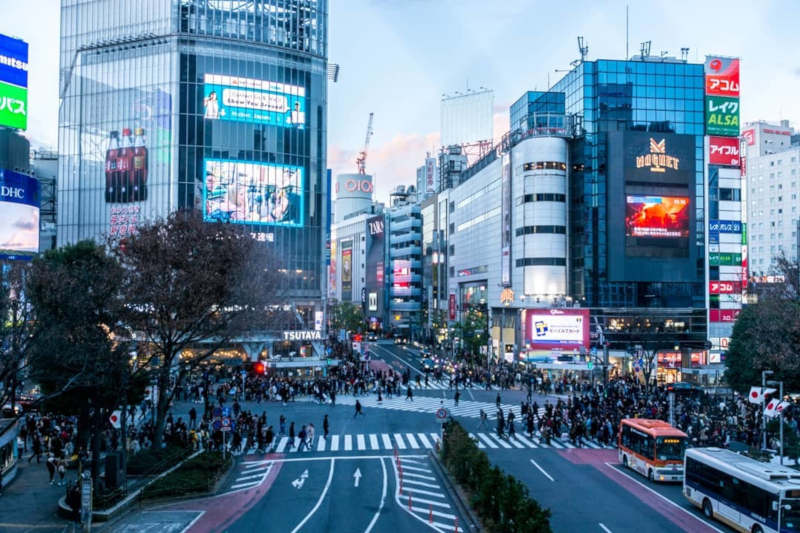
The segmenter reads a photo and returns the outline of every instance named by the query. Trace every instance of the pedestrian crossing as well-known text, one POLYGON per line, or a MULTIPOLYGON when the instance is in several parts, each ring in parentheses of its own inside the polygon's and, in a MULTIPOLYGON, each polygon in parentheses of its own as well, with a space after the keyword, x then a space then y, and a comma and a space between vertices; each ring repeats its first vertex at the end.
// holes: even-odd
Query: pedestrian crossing
MULTIPOLYGON (((440 436, 436 433, 414 432, 395 432, 391 433, 364 433, 337 435, 331 435, 327 438, 317 437, 314 442, 303 443, 299 437, 295 437, 293 442, 288 436, 279 436, 270 452, 284 454, 304 453, 313 451, 322 453, 349 452, 391 452, 395 451, 428 450, 435 448, 440 436)), ((548 448, 557 449, 570 449, 579 447, 566 438, 551 438, 548 443, 538 432, 532 435, 517 432, 514 436, 506 435, 500 437, 494 432, 475 432, 470 434, 480 449, 499 449, 510 450, 548 448)), ((589 449, 614 449, 612 445, 605 445, 593 439, 582 439, 581 447, 589 449)))
MULTIPOLYGON (((493 403, 468 400, 462 400, 456 405, 453 399, 444 400, 439 398, 424 396, 417 396, 410 400, 404 396, 388 398, 384 396, 380 402, 376 396, 371 395, 365 396, 357 396, 345 395, 337 397, 336 401, 337 405, 355 405, 355 400, 359 401, 364 409, 374 408, 433 414, 443 406, 451 416, 475 418, 480 418, 481 411, 485 412, 489 420, 495 420, 497 415, 497 405, 493 403)), ((499 404, 506 417, 509 412, 513 412, 518 423, 523 420, 520 405, 504 404, 499 404)), ((540 417, 544 415, 545 407, 540 407, 538 413, 540 417)))
POLYGON ((435 531, 442 532, 464 531, 463 526, 459 527, 457 518, 442 487, 430 468, 429 462, 423 459, 399 456, 392 462, 396 481, 395 500, 398 506, 435 531))
POLYGON ((257 461, 243 463, 243 467, 237 476, 230 488, 232 490, 245 490, 260 485, 266 479, 274 465, 273 461, 257 461))

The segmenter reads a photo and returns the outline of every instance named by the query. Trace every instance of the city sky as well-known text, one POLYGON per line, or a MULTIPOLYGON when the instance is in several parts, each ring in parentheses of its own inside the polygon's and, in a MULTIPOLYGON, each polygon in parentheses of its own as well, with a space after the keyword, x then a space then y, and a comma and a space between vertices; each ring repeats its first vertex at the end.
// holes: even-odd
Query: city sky
MULTIPOLYGON (((588 60, 625 57, 625 1, 572 0, 566 3, 526 0, 330 0, 329 60, 342 66, 339 81, 329 86, 328 139, 328 165, 334 173, 355 171, 355 156, 363 144, 369 112, 375 112, 374 131, 366 167, 375 177, 377 198, 384 201, 394 185, 415 183, 415 168, 421 164, 426 151, 438 151, 439 105, 442 94, 482 86, 495 89, 495 140, 508 129, 508 106, 526 90, 543 90, 563 76, 554 69, 566 69, 578 55, 576 36, 583 35, 589 48, 588 60)), ((630 55, 638 54, 640 41, 652 40, 651 56, 665 50, 678 57, 681 47, 690 47, 689 60, 701 62, 707 53, 741 57, 742 121, 787 119, 795 123, 800 119, 800 60, 795 52, 800 46, 793 15, 799 11, 794 0, 750 1, 630 1, 630 55)), ((59 0, 1 0, 0 33, 22 38, 30 43, 29 76, 29 136, 35 145, 57 146, 58 95, 59 0)))

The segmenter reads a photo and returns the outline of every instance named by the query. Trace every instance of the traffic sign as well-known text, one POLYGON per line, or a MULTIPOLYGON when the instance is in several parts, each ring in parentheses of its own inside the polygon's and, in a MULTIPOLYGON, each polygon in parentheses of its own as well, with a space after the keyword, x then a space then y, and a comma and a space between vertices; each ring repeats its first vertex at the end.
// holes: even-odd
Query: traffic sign
POLYGON ((592 370, 594 365, 595 364, 591 361, 590 360, 587 364, 587 366, 588 370, 592 370))
POLYGON ((448 414, 447 410, 443 407, 441 407, 437 410, 435 415, 437 420, 443 421, 447 419, 448 418, 448 414))
POLYGON ((220 430, 223 432, 229 432, 233 429, 232 426, 233 425, 232 421, 230 417, 223 417, 221 420, 221 426, 220 430))
POLYGON ((223 407, 221 411, 221 416, 225 418, 226 417, 228 417, 228 419, 231 415, 231 409, 228 407, 223 407))

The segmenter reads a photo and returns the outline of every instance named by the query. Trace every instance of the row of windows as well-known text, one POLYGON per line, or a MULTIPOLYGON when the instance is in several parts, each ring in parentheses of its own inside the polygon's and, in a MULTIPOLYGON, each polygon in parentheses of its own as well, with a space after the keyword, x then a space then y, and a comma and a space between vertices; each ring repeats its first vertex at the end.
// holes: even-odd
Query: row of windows
POLYGON ((654 459, 655 451, 655 439, 651 436, 635 431, 628 425, 623 425, 621 433, 621 444, 635 453, 652 460, 654 459))
POLYGON ((557 202, 566 202, 566 195, 558 193, 537 193, 535 194, 526 194, 518 198, 518 206, 525 203, 540 202, 544 201, 557 202))
POLYGON ((523 165, 523 170, 527 171, 548 169, 566 171, 566 163, 562 162, 550 161, 539 161, 537 162, 528 162, 523 165))
POLYGON ((516 236, 535 234, 566 234, 566 226, 556 225, 536 225, 532 226, 527 226, 516 228, 516 236))
POLYGON ((524 258, 516 260, 516 267, 533 266, 566 266, 566 258, 550 258, 544 257, 542 258, 524 258))

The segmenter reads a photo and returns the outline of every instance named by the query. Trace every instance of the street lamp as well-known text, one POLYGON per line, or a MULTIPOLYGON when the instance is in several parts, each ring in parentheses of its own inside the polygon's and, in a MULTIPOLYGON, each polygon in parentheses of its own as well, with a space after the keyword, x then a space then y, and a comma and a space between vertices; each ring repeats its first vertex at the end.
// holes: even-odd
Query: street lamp
MULTIPOLYGON (((762 450, 766 450, 766 417, 765 412, 762 408, 762 450)), ((761 390, 762 398, 762 404, 763 402, 763 395, 766 384, 765 380, 767 375, 772 375, 775 373, 770 370, 765 370, 761 372, 762 380, 762 386, 761 390)))
MULTIPOLYGON (((780 440, 780 464, 783 465, 783 457, 784 453, 783 440, 783 419, 782 410, 778 414, 779 418, 780 440)), ((779 385, 779 397, 781 403, 783 400, 783 381, 770 380, 766 382, 769 385, 779 385)))

